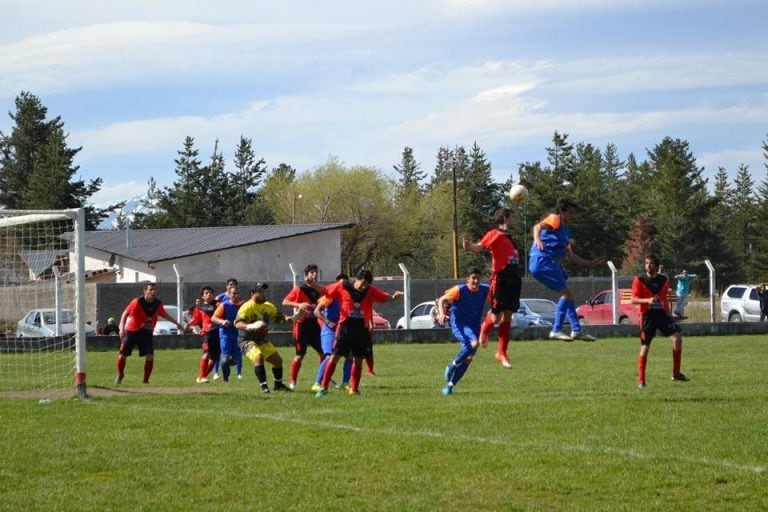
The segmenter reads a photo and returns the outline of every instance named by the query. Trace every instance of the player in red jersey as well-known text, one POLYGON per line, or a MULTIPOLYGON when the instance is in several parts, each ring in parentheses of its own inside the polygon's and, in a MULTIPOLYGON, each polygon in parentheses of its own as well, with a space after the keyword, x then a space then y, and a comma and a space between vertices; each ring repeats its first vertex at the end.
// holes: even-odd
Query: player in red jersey
POLYGON ((478 243, 473 243, 465 237, 462 241, 462 247, 470 252, 479 253, 485 250, 489 251, 491 255, 491 309, 482 324, 480 332, 480 343, 484 348, 488 343, 488 333, 494 325, 498 323, 498 346, 495 358, 506 368, 511 368, 507 353, 510 336, 512 315, 519 309, 522 281, 519 263, 519 254, 510 232, 516 221, 513 211, 508 208, 501 208, 495 212, 496 227, 489 230, 478 243))
POLYGON ((372 284, 373 279, 372 273, 367 270, 361 270, 356 274, 354 283, 340 281, 328 286, 324 292, 329 301, 340 299, 341 303, 340 313, 333 352, 327 363, 321 384, 322 389, 316 392, 316 397, 321 397, 327 394, 328 385, 332 377, 339 358, 353 356, 353 361, 352 373, 349 390, 349 394, 358 394, 362 368, 363 360, 372 350, 371 334, 369 327, 372 321, 374 303, 381 303, 397 299, 404 294, 399 290, 390 295, 372 284))
POLYGON ((218 305, 214 295, 214 290, 210 286, 206 286, 201 289, 201 295, 196 305, 192 310, 192 316, 186 327, 196 327, 195 332, 201 336, 203 354, 200 360, 199 370, 199 374, 196 380, 197 383, 205 383, 209 382, 207 377, 210 373, 215 362, 219 359, 220 355, 219 328, 212 325, 211 318, 218 305))
POLYGON ((641 347, 637 360, 638 372, 638 387, 646 388, 646 367, 649 349, 657 330, 664 335, 669 337, 672 342, 673 365, 672 380, 677 381, 686 381, 690 380, 681 372, 682 340, 679 327, 675 322, 670 313, 670 306, 667 300, 669 288, 669 281, 666 275, 658 273, 659 265, 659 258, 654 254, 650 254, 645 257, 644 263, 645 273, 634 278, 632 285, 631 303, 639 305, 641 329, 640 337, 641 347))
POLYGON ((123 383, 126 358, 130 356, 134 347, 138 344, 140 357, 145 357, 143 383, 148 383, 153 369, 153 331, 159 316, 177 325, 181 333, 184 327, 166 312, 161 301, 156 298, 156 283, 146 282, 143 287, 143 295, 132 300, 123 311, 119 324, 119 335, 121 342, 116 362, 118 374, 115 380, 115 384, 123 383))
POLYGON ((318 274, 318 267, 314 264, 308 264, 304 270, 304 283, 293 287, 281 302, 283 306, 294 308, 296 319, 293 326, 293 339, 295 346, 295 355, 291 362, 289 388, 295 389, 300 369, 309 346, 316 351, 321 362, 324 357, 320 337, 321 327, 315 316, 315 309, 324 290, 323 286, 317 282, 318 274))

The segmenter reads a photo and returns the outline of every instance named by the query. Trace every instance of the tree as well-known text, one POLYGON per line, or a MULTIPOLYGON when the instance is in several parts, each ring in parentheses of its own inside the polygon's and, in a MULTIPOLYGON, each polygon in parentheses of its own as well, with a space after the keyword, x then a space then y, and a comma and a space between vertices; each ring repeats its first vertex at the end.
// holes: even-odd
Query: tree
POLYGON ((230 216, 242 224, 264 224, 271 223, 271 216, 264 215, 264 211, 260 199, 257 195, 256 189, 261 185, 266 173, 266 163, 263 158, 256 160, 251 139, 241 136, 234 157, 235 172, 230 178, 231 211, 230 216))
POLYGON ((67 136, 64 131, 64 124, 60 117, 45 121, 47 110, 36 96, 23 91, 16 99, 16 114, 8 114, 17 123, 9 136, 0 133, 0 146, 2 150, 0 164, 0 200, 7 208, 26 209, 65 209, 86 207, 86 229, 94 229, 106 215, 104 211, 86 205, 88 199, 100 189, 102 182, 101 177, 86 183, 82 180, 72 181, 79 168, 74 163, 74 158, 83 148, 69 148, 66 143, 67 136))
POLYGON ((398 194, 404 194, 413 189, 419 189, 421 180, 426 177, 426 173, 420 170, 420 164, 414 159, 413 148, 406 146, 403 151, 401 161, 399 165, 394 165, 393 168, 400 176, 398 183, 398 194))
POLYGON ((194 146, 194 138, 186 135, 182 150, 177 151, 178 156, 174 161, 176 165, 175 171, 177 178, 170 187, 166 187, 161 195, 159 206, 165 213, 168 223, 174 227, 198 227, 205 224, 204 220, 200 223, 202 199, 207 197, 208 191, 203 188, 205 183, 209 183, 213 180, 204 177, 205 172, 201 168, 201 162, 198 158, 199 152, 194 146))

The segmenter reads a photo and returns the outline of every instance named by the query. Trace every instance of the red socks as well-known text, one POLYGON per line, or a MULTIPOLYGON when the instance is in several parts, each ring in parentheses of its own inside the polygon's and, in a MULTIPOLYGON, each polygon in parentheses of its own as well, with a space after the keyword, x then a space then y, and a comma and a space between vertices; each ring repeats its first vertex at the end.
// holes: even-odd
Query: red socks
POLYGON ((208 356, 203 355, 201 358, 199 366, 199 378, 205 378, 208 372, 209 365, 209 361, 207 357, 208 356))
POLYGON ((118 376, 122 379, 124 376, 124 372, 126 364, 126 359, 119 356, 118 356, 116 360, 116 363, 118 372, 118 376))
POLYGON ((326 365, 322 380, 321 385, 326 391, 328 389, 328 385, 335 371, 336 366, 338 361, 331 357, 326 365))
POLYGON ((480 337, 487 337, 494 324, 493 318, 490 313, 486 315, 484 320, 481 326, 480 333, 480 337))
POLYGON ((681 369, 681 364, 682 348, 677 349, 673 348, 672 352, 673 358, 673 376, 679 374, 681 369))
POLYGON ((149 383, 149 380, 153 369, 153 365, 154 363, 153 359, 145 359, 144 366, 144 374, 143 383, 149 383))
POLYGON ((498 345, 497 354, 506 356, 509 342, 510 331, 511 329, 511 324, 509 320, 500 323, 498 333, 498 345))
POLYGON ((638 373, 638 384, 645 383, 646 379, 646 374, 647 356, 638 355, 637 361, 638 373))
POLYGON ((291 362, 290 369, 290 382, 296 382, 300 369, 302 365, 302 360, 294 358, 291 362))

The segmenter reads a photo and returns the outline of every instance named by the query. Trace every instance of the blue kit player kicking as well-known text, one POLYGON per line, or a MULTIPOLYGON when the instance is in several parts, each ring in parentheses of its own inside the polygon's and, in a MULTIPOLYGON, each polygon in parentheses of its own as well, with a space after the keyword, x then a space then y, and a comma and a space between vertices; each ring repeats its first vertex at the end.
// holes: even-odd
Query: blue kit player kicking
POLYGON ((444 325, 447 318, 446 309, 446 302, 450 304, 450 325, 453 335, 461 345, 458 355, 445 369, 444 375, 447 382, 442 391, 444 395, 451 395, 454 387, 466 372, 480 345, 479 339, 484 307, 488 299, 490 291, 490 285, 480 283, 481 277, 481 270, 473 267, 469 269, 465 284, 455 286, 449 289, 438 300, 438 324, 444 325))

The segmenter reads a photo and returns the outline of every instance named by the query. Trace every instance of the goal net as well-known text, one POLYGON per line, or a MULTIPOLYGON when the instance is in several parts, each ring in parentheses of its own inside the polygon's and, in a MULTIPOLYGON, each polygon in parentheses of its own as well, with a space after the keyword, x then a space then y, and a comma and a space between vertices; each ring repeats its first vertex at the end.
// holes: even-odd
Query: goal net
POLYGON ((84 209, 54 211, 36 211, 0 210, 0 396, 25 396, 46 399, 72 395, 73 391, 82 398, 86 397, 85 375, 86 358, 85 343, 86 329, 91 330, 85 319, 84 280, 84 209))

